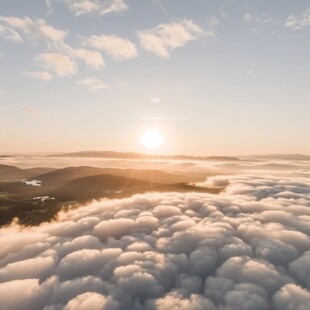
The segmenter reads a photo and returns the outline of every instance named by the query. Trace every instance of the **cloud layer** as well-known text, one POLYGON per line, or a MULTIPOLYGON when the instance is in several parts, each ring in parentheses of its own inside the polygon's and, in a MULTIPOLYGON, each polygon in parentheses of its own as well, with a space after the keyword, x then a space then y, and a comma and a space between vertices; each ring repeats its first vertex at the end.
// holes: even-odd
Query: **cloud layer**
POLYGON ((1 247, 0 252, 0 298, 5 309, 201 309, 246 309, 250 310, 279 309, 309 309, 310 305, 310 224, 310 179, 296 179, 253 177, 240 177, 215 177, 208 181, 214 185, 228 184, 227 191, 219 195, 197 194, 151 193, 120 200, 102 200, 60 215, 57 222, 45 224, 39 227, 23 228, 15 224, 0 230, 1 247))

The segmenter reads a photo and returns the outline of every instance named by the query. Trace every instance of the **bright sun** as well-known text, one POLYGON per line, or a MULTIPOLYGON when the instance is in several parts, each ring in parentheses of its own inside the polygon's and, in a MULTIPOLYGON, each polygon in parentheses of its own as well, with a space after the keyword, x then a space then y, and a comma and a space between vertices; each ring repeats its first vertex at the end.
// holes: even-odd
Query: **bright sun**
POLYGON ((163 142, 163 138, 162 134, 158 131, 153 129, 149 129, 143 134, 141 138, 141 142, 145 147, 150 148, 158 148, 162 143, 163 142))

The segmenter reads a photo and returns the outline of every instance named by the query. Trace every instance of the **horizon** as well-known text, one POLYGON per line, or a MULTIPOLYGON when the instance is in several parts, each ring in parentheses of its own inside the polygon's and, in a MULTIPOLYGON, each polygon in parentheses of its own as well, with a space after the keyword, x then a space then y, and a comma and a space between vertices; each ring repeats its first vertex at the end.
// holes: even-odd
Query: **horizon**
POLYGON ((0 153, 0 156, 21 156, 50 155, 54 155, 52 154, 58 155, 65 154, 63 155, 78 153, 98 153, 103 152, 103 153, 107 152, 123 154, 132 154, 152 156, 166 156, 170 157, 179 156, 195 157, 199 158, 218 157, 236 157, 234 158, 243 157, 252 157, 259 156, 257 157, 272 156, 303 156, 310 157, 310 152, 309 154, 301 153, 261 153, 235 154, 228 155, 226 154, 202 154, 180 153, 162 153, 158 151, 153 152, 146 150, 141 152, 127 151, 105 150, 101 149, 96 150, 81 150, 64 152, 60 151, 44 152, 4 152, 0 153))

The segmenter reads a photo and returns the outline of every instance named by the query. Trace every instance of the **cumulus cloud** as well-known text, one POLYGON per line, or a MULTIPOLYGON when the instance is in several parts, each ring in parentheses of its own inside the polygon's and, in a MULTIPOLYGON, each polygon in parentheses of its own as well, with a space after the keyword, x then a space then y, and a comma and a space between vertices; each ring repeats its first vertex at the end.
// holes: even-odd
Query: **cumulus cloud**
POLYGON ((106 89, 110 89, 110 86, 107 85, 102 81, 98 79, 88 78, 81 80, 77 82, 77 84, 85 86, 91 91, 94 91, 106 89))
MULTIPOLYGON (((0 22, 12 28, 7 30, 7 34, 11 40, 16 41, 21 41, 22 39, 20 35, 21 34, 30 40, 34 42, 41 40, 47 42, 49 46, 57 46, 63 43, 63 41, 67 34, 67 32, 56 28, 48 24, 42 19, 32 19, 28 17, 21 18, 10 16, 8 17, 0 16, 0 22)), ((1 33, 1 27, 0 29, 0 35, 1 33)))
POLYGON ((91 36, 84 39, 84 44, 85 44, 93 48, 101 50, 112 57, 117 60, 132 59, 137 57, 138 53, 137 49, 133 43, 130 40, 113 35, 102 35, 100 36, 94 35, 91 36))
POLYGON ((14 223, 0 229, 0 242, 4 245, 0 250, 0 299, 7 309, 127 309, 166 309, 275 310, 309 310, 310 302, 309 264, 310 258, 310 180, 305 178, 257 177, 239 176, 210 177, 209 184, 227 187, 220 195, 193 193, 149 193, 124 199, 95 201, 85 206, 58 214, 57 221, 27 228, 14 223))
POLYGON ((103 59, 101 54, 97 51, 94 51, 82 48, 76 49, 74 49, 70 48, 69 51, 71 55, 82 60, 86 63, 86 65, 92 69, 97 70, 105 66, 105 63, 103 59))
POLYGON ((88 14, 96 14, 103 15, 111 13, 115 13, 125 11, 129 8, 124 0, 107 0, 103 1, 95 0, 64 0, 65 5, 73 12, 74 12, 76 16, 88 14))
POLYGON ((285 27, 290 28, 297 30, 299 30, 307 26, 310 26, 310 8, 308 8, 299 16, 295 16, 297 15, 290 14, 286 20, 285 25, 285 27))
POLYGON ((52 71, 52 72, 58 76, 62 77, 66 76, 70 76, 76 73, 77 71, 77 66, 74 60, 67 55, 62 53, 50 52, 52 53, 43 53, 37 56, 36 59, 44 69, 52 71))
POLYGON ((46 21, 42 19, 32 19, 28 17, 21 18, 13 17, 2 17, 0 19, 0 32, 0 37, 4 37, 5 39, 17 42, 22 42, 24 37, 33 42, 43 41, 46 44, 48 51, 37 56, 36 59, 46 71, 35 71, 25 72, 25 74, 38 79, 49 81, 56 76, 62 77, 72 75, 77 73, 77 60, 82 60, 91 70, 97 70, 105 66, 105 62, 100 52, 93 50, 82 48, 73 48, 64 41, 68 33, 68 32, 56 28, 46 23, 46 21))
POLYGON ((140 40, 140 44, 143 49, 157 56, 164 58, 168 58, 172 50, 178 47, 184 46, 188 42, 195 40, 203 36, 208 35, 204 30, 190 20, 182 20, 184 21, 173 23, 165 24, 161 24, 151 29, 138 32, 138 36, 140 40))

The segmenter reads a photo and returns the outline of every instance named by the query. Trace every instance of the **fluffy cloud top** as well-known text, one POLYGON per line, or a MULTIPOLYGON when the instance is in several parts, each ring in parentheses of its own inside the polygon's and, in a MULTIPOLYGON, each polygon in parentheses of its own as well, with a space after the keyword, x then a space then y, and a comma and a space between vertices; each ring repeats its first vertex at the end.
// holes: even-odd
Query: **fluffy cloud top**
POLYGON ((80 15, 97 13, 95 14, 103 15, 115 12, 119 12, 124 11, 128 9, 128 7, 124 0, 107 0, 103 1, 95 0, 64 0, 66 6, 78 16, 80 15))
POLYGON ((184 20, 177 23, 161 24, 151 29, 143 31, 137 32, 140 40, 141 47, 147 51, 156 55, 160 57, 166 58, 170 56, 171 51, 176 48, 183 46, 190 41, 195 40, 207 34, 205 31, 204 31, 197 25, 190 20, 184 20))
POLYGON ((310 180, 305 178, 253 177, 238 176, 225 178, 213 178, 208 182, 216 184, 228 184, 227 190, 219 195, 188 193, 184 194, 170 193, 151 193, 120 200, 102 200, 60 215, 56 222, 43 224, 39 227, 23 228, 15 224, 0 229, 0 242, 4 245, 0 250, 0 298, 5 309, 145 309, 175 309, 268 310, 310 309, 309 259, 310 255, 310 180))
POLYGON ((103 51, 117 60, 132 59, 137 57, 138 53, 137 49, 133 43, 129 40, 113 35, 103 35, 99 36, 93 35, 85 39, 85 44, 92 47, 103 51))

